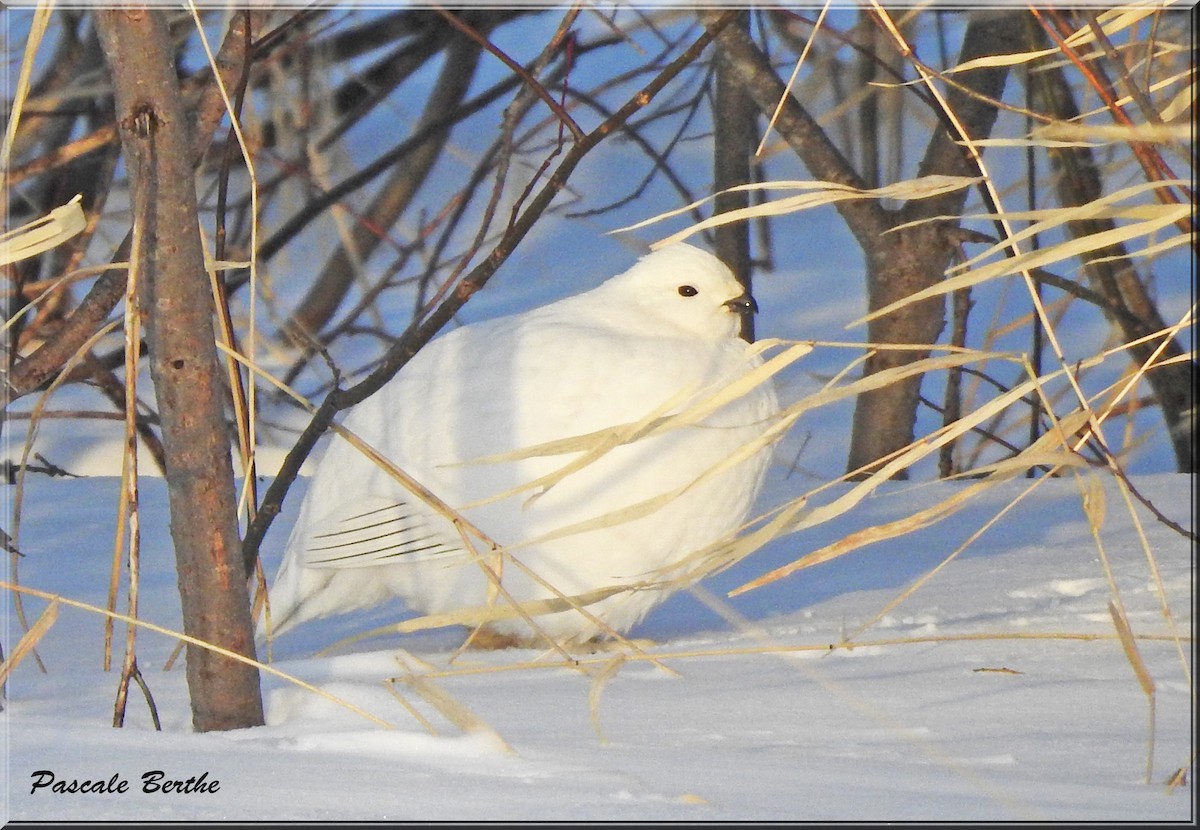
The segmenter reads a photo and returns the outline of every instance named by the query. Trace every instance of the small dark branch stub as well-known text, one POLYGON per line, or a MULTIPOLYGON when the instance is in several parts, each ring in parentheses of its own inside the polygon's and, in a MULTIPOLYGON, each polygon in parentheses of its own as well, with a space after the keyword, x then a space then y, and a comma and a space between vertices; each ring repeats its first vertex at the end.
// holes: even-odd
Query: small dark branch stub
POLYGON ((136 105, 130 114, 121 123, 122 129, 141 139, 146 139, 152 136, 161 122, 153 106, 145 101, 136 105))

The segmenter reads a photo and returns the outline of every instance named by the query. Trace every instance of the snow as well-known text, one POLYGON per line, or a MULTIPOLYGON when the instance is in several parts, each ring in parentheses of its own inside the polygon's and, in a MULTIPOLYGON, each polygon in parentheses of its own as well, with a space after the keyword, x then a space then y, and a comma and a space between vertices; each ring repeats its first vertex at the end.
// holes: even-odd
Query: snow
MULTIPOLYGON (((1193 785, 1168 789, 1167 776, 1190 763, 1194 751, 1191 680, 1193 572, 1191 543, 1137 507, 1151 553, 1148 558, 1114 481, 1105 479, 1107 514, 1097 546, 1085 517, 1078 482, 1069 477, 1045 481, 915 593, 891 609, 887 604, 1029 487, 1026 479, 996 486, 939 525, 865 548, 728 600, 727 591, 851 530, 912 514, 966 486, 960 483, 892 483, 839 520, 773 543, 690 593, 676 594, 632 633, 655 645, 578 655, 578 665, 565 665, 557 655, 524 650, 455 654, 461 630, 382 636, 317 654, 341 638, 389 621, 387 611, 313 623, 276 642, 273 666, 386 722, 386 726, 279 677, 263 674, 267 726, 225 733, 192 734, 183 665, 162 671, 175 642, 146 630, 138 634, 138 659, 163 723, 156 733, 136 685, 130 692, 125 728, 110 727, 118 673, 101 671, 103 623, 96 614, 65 606, 38 648, 46 673, 26 658, 10 680, 4 715, 11 820, 390 820, 1193 821, 1193 785), (1102 549, 1134 633, 1164 637, 1137 641, 1156 687, 1151 783, 1145 781, 1150 724, 1148 702, 1114 633, 1102 549), (124 779, 126 792, 60 793, 31 787, 40 769, 62 781, 124 779), (416 675, 474 715, 448 716, 404 680, 416 675), (191 792, 142 792, 142 776, 156 769, 191 792), (1183 641, 1171 642, 1162 598, 1183 641), (860 645, 852 650, 828 648, 849 635, 860 645), (394 689, 432 729, 409 712, 394 689)), ((104 606, 118 484, 115 478, 29 478, 23 500, 21 584, 80 601, 104 606)), ((163 480, 142 480, 142 617, 170 629, 179 625, 163 480)), ((1164 473, 1133 479, 1140 492, 1175 521, 1191 527, 1191 478, 1164 473)), ((777 463, 761 500, 775 505, 797 482, 777 463)), ((273 532, 264 555, 273 572, 285 534, 273 532)), ((25 599, 32 620, 47 604, 25 599)), ((117 664, 125 635, 117 625, 117 664)), ((20 632, 12 619, 6 645, 20 632)))

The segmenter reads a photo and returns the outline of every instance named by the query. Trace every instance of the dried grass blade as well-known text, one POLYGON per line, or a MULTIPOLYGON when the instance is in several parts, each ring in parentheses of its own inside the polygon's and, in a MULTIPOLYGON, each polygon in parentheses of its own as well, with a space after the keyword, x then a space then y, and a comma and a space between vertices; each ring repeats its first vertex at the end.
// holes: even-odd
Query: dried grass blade
MULTIPOLYGON (((576 606, 586 607, 616 594, 635 589, 635 586, 621 585, 603 588, 566 598, 554 597, 528 601, 517 604, 474 606, 447 613, 427 615, 404 621, 396 624, 375 629, 370 634, 395 632, 406 633, 451 626, 477 627, 486 623, 500 619, 508 619, 520 616, 522 611, 531 616, 536 616, 569 610, 576 606)), ((340 642, 352 642, 357 636, 340 642)))
POLYGON ((1162 144, 1175 144, 1190 141, 1193 128, 1192 124, 1122 124, 1094 125, 1063 122, 1056 122, 1034 129, 1031 133, 1031 138, 1057 142, 1059 146, 1102 146, 1107 144, 1135 142, 1162 144))
POLYGON ((684 206, 661 213, 639 222, 610 231, 610 234, 622 233, 642 228, 660 221, 690 212, 716 199, 718 195, 744 192, 786 190, 826 190, 850 192, 856 192, 854 188, 839 183, 819 181, 769 181, 771 182, 752 183, 735 186, 711 195, 704 197, 684 206))
MULTIPOLYGON (((531 445, 508 452, 474 458, 451 466, 489 464, 584 451, 594 452, 597 457, 610 449, 659 432, 699 422, 726 404, 743 396, 764 383, 784 368, 813 350, 813 343, 805 341, 789 344, 785 351, 732 381, 713 384, 714 391, 702 390, 696 403, 679 412, 668 415, 663 414, 695 396, 690 389, 671 399, 637 422, 622 424, 605 429, 531 445)), ((498 500, 524 490, 540 486, 553 477, 562 478, 557 472, 532 481, 499 495, 491 497, 488 501, 498 500)), ((771 341, 770 345, 778 345, 784 341, 771 341)))
POLYGON ((28 628, 17 643, 12 652, 0 665, 0 685, 4 684, 12 671, 33 651, 40 640, 49 630, 57 619, 59 604, 58 599, 52 599, 31 627, 28 628))
POLYGON ((762 449, 777 440, 792 421, 786 418, 780 418, 752 441, 747 442, 719 462, 703 470, 700 475, 676 489, 667 491, 650 498, 571 525, 561 527, 537 537, 511 545, 509 549, 514 549, 621 524, 651 515, 699 484, 747 460, 762 449))
POLYGON ((78 600, 20 585, 0 579, 0 590, 6 590, 16 594, 33 596, 104 616, 190 644, 256 668, 262 672, 270 674, 320 696, 372 722, 389 729, 394 729, 393 725, 340 698, 296 677, 255 659, 181 632, 160 626, 151 622, 115 612, 78 600))
POLYGON ((405 672, 402 676, 392 679, 406 685, 418 694, 461 732, 470 735, 486 735, 507 753, 512 750, 495 729, 488 724, 467 706, 431 680, 410 670, 402 661, 398 661, 405 672))
MULTIPOLYGON (((739 561, 778 536, 790 534, 828 520, 852 508, 876 487, 882 479, 872 476, 835 502, 804 512, 812 492, 798 498, 777 509, 775 517, 735 539, 721 541, 693 553, 684 560, 704 574, 739 561)), ((809 396, 790 406, 781 414, 779 425, 789 425, 808 409, 892 383, 911 374, 968 363, 980 359, 984 352, 966 351, 926 359, 867 376, 845 386, 828 388, 809 396)), ((893 472, 896 464, 910 464, 977 424, 970 423, 952 432, 947 432, 953 425, 928 438, 917 441, 897 453, 889 461, 883 479, 893 472), (930 444, 931 439, 940 443, 930 444)), ((1001 354, 990 354, 989 357, 1007 357, 1001 354)))
MULTIPOLYGON (((914 442, 866 479, 832 502, 815 508, 782 529, 784 534, 791 533, 829 521, 853 508, 891 476, 896 470, 904 468, 1002 410, 1023 396, 1040 382, 1041 378, 1032 378, 930 436, 914 442)), ((830 560, 871 542, 909 532, 942 519, 963 502, 999 481, 1010 478, 1029 465, 1015 460, 976 485, 921 513, 884 525, 867 529, 793 561, 731 591, 731 596, 774 582, 806 567, 830 560)), ((1039 453, 1055 442, 1062 441, 1061 432, 1054 430, 1030 447, 1039 453)), ((1069 422, 1085 424, 1090 413, 1080 412, 1069 422)))
POLYGON ((961 506, 992 485, 993 481, 983 481, 976 483, 931 507, 898 520, 862 529, 814 551, 788 564, 775 569, 728 592, 731 597, 771 584, 800 570, 830 561, 848 553, 879 541, 905 535, 936 523, 957 511, 961 506))
POLYGON ((1009 67, 1029 63, 1044 57, 1056 54, 1060 51, 1057 47, 1017 53, 990 55, 966 61, 944 70, 942 74, 950 75, 964 72, 979 68, 1009 67))
POLYGON ((1145 19, 1159 14, 1163 8, 1163 4, 1153 3, 1143 5, 1123 6, 1116 8, 1104 10, 1097 15, 1097 19, 1106 35, 1112 35, 1135 25, 1145 19))
POLYGON ((1138 222, 1091 234, 1075 237, 1061 243, 1013 256, 948 278, 929 288, 917 292, 851 322, 846 328, 862 325, 869 321, 888 314, 915 302, 976 285, 989 280, 1048 265, 1141 236, 1148 236, 1191 215, 1192 206, 1186 204, 1164 205, 1157 219, 1138 222))
MULTIPOLYGON (((25 438, 18 467, 10 514, 12 518, 11 537, 14 552, 11 553, 9 571, 14 587, 17 587, 19 558, 15 551, 20 542, 21 514, 27 465, 41 425, 41 416, 53 395, 76 367, 100 340, 112 332, 122 322, 118 319, 110 322, 89 338, 71 355, 46 389, 37 399, 30 416, 30 425, 25 438)), ((13 610, 18 621, 24 630, 28 630, 28 623, 24 610, 22 593, 18 591, 13 597, 13 610)), ((33 657, 41 667, 41 659, 35 651, 33 657)))
MULTIPOLYGON (((236 138, 248 183, 251 206, 250 213, 250 259, 244 265, 249 271, 248 331, 245 339, 247 351, 251 357, 257 352, 257 313, 258 279, 257 254, 259 246, 259 189, 255 158, 244 135, 239 118, 203 26, 200 13, 194 0, 189 0, 188 5, 199 41, 203 49, 230 122, 230 127, 236 138)), ((257 447, 257 393, 252 374, 244 384, 235 362, 227 362, 227 368, 234 404, 243 481, 238 511, 252 518, 257 509, 256 467, 255 458, 257 447)), ((219 327, 231 347, 235 344, 229 312, 228 299, 214 269, 210 271, 219 327)))
POLYGON ((1137 531, 1139 542, 1147 562, 1161 609, 1161 613, 1173 635, 1183 674, 1190 688, 1193 683, 1191 663, 1183 644, 1185 638, 1180 635, 1179 628, 1168 599, 1168 591, 1137 511, 1132 501, 1129 483, 1123 475, 1116 475, 1116 481, 1132 522, 1137 531))
POLYGON ((31 83, 37 51, 47 31, 53 10, 52 4, 39 3, 33 15, 22 58, 20 69, 9 110, 8 119, 0 152, 0 170, 6 171, 10 168, 12 148, 15 144, 21 115, 31 87, 31 83))
MULTIPOLYGON (((1080 469, 1089 467, 1090 463, 1077 453, 1066 448, 1052 449, 1039 449, 1035 446, 1031 446, 1016 456, 1000 461, 974 467, 968 472, 964 472, 955 477, 974 477, 993 474, 1011 478, 1011 474, 1022 474, 1032 467, 1044 467, 1056 470, 1065 469, 1080 469)), ((1087 413, 1075 412, 1063 419, 1064 424, 1069 423, 1080 429, 1086 426, 1088 420, 1087 413)))
MULTIPOLYGON (((904 535, 934 524, 951 515, 976 496, 1000 482, 1010 480, 1031 467, 1054 460, 1073 466, 1086 464, 1074 453, 1051 449, 1049 445, 1060 440, 1054 433, 1047 433, 1036 443, 1015 458, 994 465, 987 477, 931 507, 901 519, 860 530, 733 589, 727 596, 734 596, 766 585, 786 577, 799 570, 829 561, 857 549, 878 541, 904 535)), ((1077 412, 1064 421, 1071 425, 1081 426, 1087 422, 1087 413, 1077 412)))
POLYGON ((1155 684, 1138 649, 1135 638, 1124 613, 1110 600, 1108 604, 1108 609, 1124 652, 1147 699, 1149 708, 1149 728, 1145 783, 1150 783, 1152 778, 1155 731, 1155 684))
POLYGON ((440 732, 432 722, 427 718, 406 698, 400 692, 396 687, 398 680, 393 678, 389 678, 384 680, 385 686, 388 690, 414 719, 431 735, 436 736, 440 736, 440 732))
MULTIPOLYGON (((1186 85, 1167 105, 1160 110, 1160 116, 1164 122, 1172 122, 1178 119, 1183 119, 1194 109, 1196 98, 1196 85, 1194 81, 1186 85)), ((1194 72, 1193 68, 1177 77, 1190 77, 1194 72)), ((1173 83, 1175 78, 1167 79, 1167 83, 1173 83)), ((1157 84, 1150 88, 1153 92, 1157 84)))
MULTIPOLYGON (((698 402, 672 415, 663 414, 695 396, 690 388, 667 401, 636 423, 620 425, 609 429, 535 445, 511 452, 463 462, 473 464, 548 455, 554 453, 587 448, 585 453, 552 472, 499 493, 464 506, 464 510, 499 501, 532 489, 538 490, 531 501, 571 474, 584 468, 616 448, 670 429, 696 425, 727 404, 747 394, 812 349, 812 343, 799 342, 732 382, 720 382, 698 394, 698 402)), ((594 519, 587 527, 577 525, 537 538, 543 541, 597 527, 606 527, 651 513, 700 481, 747 458, 763 446, 775 440, 792 420, 788 420, 784 426, 778 424, 767 428, 759 439, 743 447, 697 479, 676 490, 594 519)), ((532 541, 524 541, 514 547, 528 545, 532 541)))
POLYGON ((593 676, 588 695, 588 703, 590 719, 594 730, 601 743, 607 743, 600 724, 599 708, 600 700, 603 690, 607 683, 616 676, 626 661, 624 653, 617 653, 603 665, 600 671, 593 676))
POLYGON ((757 205, 712 216, 681 231, 656 242, 650 247, 655 250, 683 239, 705 229, 744 219, 785 214, 847 200, 892 198, 905 200, 928 198, 968 187, 979 182, 980 178, 942 175, 931 175, 894 183, 873 189, 860 189, 840 183, 817 181, 801 181, 740 185, 697 201, 684 207, 663 213, 612 232, 617 233, 635 230, 694 209, 724 193, 752 191, 793 190, 812 191, 798 195, 770 201, 757 205))
MULTIPOLYGON (((575 436, 546 443, 553 446, 556 452, 571 452, 586 448, 583 454, 552 472, 499 493, 464 506, 465 509, 501 501, 519 493, 534 489, 543 493, 571 474, 589 465, 616 448, 640 439, 671 410, 681 405, 694 395, 695 389, 687 388, 665 401, 637 422, 619 425, 582 436, 575 436)), ((543 455, 539 448, 548 445, 544 444, 479 459, 472 459, 464 464, 493 463, 543 455)))
POLYGON ((657 249, 683 240, 702 231, 734 222, 763 217, 783 215, 848 200, 875 199, 889 199, 910 200, 928 198, 969 187, 981 180, 977 177, 965 177, 941 175, 929 175, 876 188, 859 190, 840 185, 816 192, 766 202, 717 214, 654 243, 651 247, 657 249))
POLYGON ((32 257, 51 249, 74 237, 86 228, 87 222, 81 207, 82 195, 77 195, 66 204, 53 209, 50 213, 18 228, 0 234, 0 266, 32 257))
POLYGON ((1090 262, 1095 263, 1109 262, 1120 259, 1127 259, 1134 256, 1146 261, 1180 247, 1193 247, 1198 236, 1194 231, 1184 234, 1175 234, 1157 243, 1143 247, 1132 253, 1092 258, 1090 262))
MULTIPOLYGON (((1020 231, 1009 233, 1006 238, 976 255, 950 268, 949 272, 970 270, 983 261, 1010 249, 1013 243, 1022 242, 1039 234, 1044 234, 1068 222, 1107 217, 1113 206, 1125 201, 1162 188, 1185 185, 1186 181, 1177 179, 1161 182, 1150 182, 1131 186, 1078 206, 1047 209, 1042 220, 1034 223, 1020 231)), ((982 218, 992 218, 1007 222, 1011 216, 1023 216, 1006 211, 998 214, 982 214, 982 218)), ((1162 214, 1155 212, 1149 219, 1162 214)), ((1161 204, 1153 207, 1161 209, 1161 204)))

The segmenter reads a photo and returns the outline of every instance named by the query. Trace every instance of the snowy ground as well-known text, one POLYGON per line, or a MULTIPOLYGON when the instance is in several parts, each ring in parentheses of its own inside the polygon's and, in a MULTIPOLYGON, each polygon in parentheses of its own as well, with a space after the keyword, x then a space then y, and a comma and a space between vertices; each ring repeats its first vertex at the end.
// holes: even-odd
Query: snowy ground
MULTIPOLYGON (((848 652, 825 649, 873 618, 894 596, 953 551, 1027 485, 1023 480, 997 488, 946 522, 914 535, 878 544, 722 604, 754 623, 736 628, 692 595, 680 594, 662 606, 633 634, 655 640, 660 664, 599 654, 575 667, 530 667, 541 655, 531 651, 469 653, 447 663, 462 632, 446 631, 366 640, 326 658, 312 655, 341 637, 387 621, 386 614, 314 623, 277 643, 274 665, 387 721, 383 726, 275 677, 263 676, 268 726, 234 733, 192 734, 182 666, 162 673, 174 642, 146 631, 139 635, 139 660, 164 724, 158 734, 135 687, 125 729, 109 727, 117 675, 101 671, 101 617, 67 607, 37 648, 48 672, 26 659, 9 684, 4 714, 9 818, 16 820, 435 820, 987 820, 1194 821, 1191 769, 1185 785, 1170 792, 1165 779, 1192 761, 1195 746, 1190 679, 1194 573, 1191 543, 1138 509, 1153 553, 1153 572, 1117 490, 1110 481, 1101 541, 1135 634, 1166 635, 1170 630, 1155 583, 1156 572, 1183 643, 1141 638, 1137 645, 1157 688, 1153 770, 1146 784, 1149 704, 1113 631, 1108 584, 1073 479, 1048 480, 928 584, 855 639, 864 645, 848 652), (431 734, 391 693, 385 681, 419 665, 457 673, 428 681, 474 713, 482 724, 466 732, 443 717, 408 685, 395 686, 438 734, 431 734), (127 780, 127 792, 75 794, 30 789, 41 769, 59 780, 127 780), (171 781, 203 776, 204 793, 143 793, 141 776, 156 769, 171 781)), ((103 606, 118 484, 113 478, 31 479, 23 508, 21 583, 103 606)), ((963 484, 894 484, 839 521, 778 542, 704 585, 714 596, 853 529, 912 513, 963 484)), ((179 625, 162 481, 143 480, 143 617, 166 627, 179 625)), ((1138 487, 1170 517, 1191 528, 1191 480, 1181 475, 1139 476, 1138 487)), ((778 467, 762 499, 771 504, 796 484, 778 467)), ((273 571, 284 533, 277 532, 265 554, 273 571)), ((25 601, 32 620, 46 603, 25 601)))

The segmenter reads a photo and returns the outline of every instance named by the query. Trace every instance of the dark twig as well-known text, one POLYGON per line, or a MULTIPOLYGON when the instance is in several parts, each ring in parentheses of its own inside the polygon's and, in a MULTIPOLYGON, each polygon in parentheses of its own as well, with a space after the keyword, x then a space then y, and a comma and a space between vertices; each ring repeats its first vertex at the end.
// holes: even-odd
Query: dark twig
POLYGON ((155 731, 163 731, 155 702, 143 675, 134 657, 122 673, 114 710, 113 726, 118 728, 124 726, 125 706, 130 679, 136 682, 142 692, 147 704, 155 731))
MULTIPOLYGON (((244 42, 243 60, 240 74, 232 96, 233 111, 229 115, 231 120, 218 173, 214 256, 217 261, 225 260, 227 253, 226 211, 229 185, 235 150, 239 148, 234 123, 239 124, 249 83, 252 49, 252 22, 249 10, 240 12, 245 18, 241 31, 244 42)), ((258 486, 254 453, 249 441, 251 432, 247 420, 250 416, 250 403, 246 381, 239 364, 227 355, 225 359, 229 393, 232 398, 233 417, 237 420, 237 437, 242 461, 244 465, 243 475, 248 491, 248 512, 251 518, 258 507, 258 486)), ((217 320, 223 335, 231 347, 240 350, 230 310, 225 274, 219 271, 213 281, 217 320)))
MULTIPOLYGON (((293 341, 301 345, 319 334, 336 312, 359 272, 356 256, 365 262, 411 204, 419 190, 432 172, 450 135, 453 124, 448 124, 443 129, 433 132, 400 163, 394 167, 366 210, 367 222, 356 224, 351 230, 347 244, 335 250, 287 320, 285 330, 293 341)), ((441 121, 441 114, 458 108, 463 102, 476 71, 480 50, 475 42, 466 38, 454 38, 449 42, 441 71, 425 102, 419 125, 441 121)))
MULTIPOLYGON (((754 151, 757 107, 745 93, 737 77, 736 70, 723 45, 717 43, 713 95, 713 188, 716 193, 712 210, 717 215, 747 208, 750 202, 749 192, 733 189, 750 183, 751 175, 750 161, 754 151)), ((748 294, 752 291, 751 276, 750 222, 741 221, 722 224, 714 229, 714 253, 728 266, 748 294)), ((750 343, 755 339, 754 316, 750 313, 741 314, 741 337, 750 343)), ((750 15, 744 11, 729 29, 749 34, 750 15)))
MULTIPOLYGON (((335 185, 317 194, 283 224, 260 246, 259 255, 262 261, 268 261, 280 251, 318 216, 367 184, 428 141, 436 134, 486 107, 520 84, 519 79, 510 78, 456 107, 442 118, 424 124, 409 137, 381 156, 335 185)), ((245 278, 229 285, 231 290, 244 284, 245 278)))
MULTIPOLYGON (((969 288, 955 290, 951 298, 952 314, 951 337, 951 345, 958 347, 965 347, 968 316, 974 303, 969 288)), ((948 426, 961 418, 963 405, 962 396, 962 366, 953 366, 948 370, 944 399, 943 426, 948 426)), ((954 454, 958 443, 956 439, 947 442, 940 451, 939 460, 939 475, 944 478, 950 477, 954 472, 954 454)))
POLYGON ((1193 543, 1197 543, 1197 534, 1191 529, 1186 528, 1168 517, 1157 508, 1137 487, 1127 474, 1122 465, 1113 465, 1112 468, 1128 488, 1132 495, 1151 512, 1158 521, 1193 543))
POLYGON ((581 128, 546 88, 546 87, 521 65, 497 47, 486 37, 477 31, 458 16, 434 3, 433 8, 455 29, 473 40, 482 48, 503 62, 528 88, 533 90, 571 133, 576 142, 583 140, 584 134, 581 128))
MULTIPOLYGON (((985 439, 1002 447, 1010 453, 1010 458, 1016 457, 1022 452, 1022 448, 1004 439, 992 431, 981 426, 972 426, 969 431, 979 435, 985 439)), ((948 426, 956 421, 950 410, 939 405, 922 395, 919 399, 923 405, 942 415, 944 420, 944 425, 948 426)), ((939 475, 947 479, 957 471, 943 465, 939 470, 939 475)), ((1037 465, 1033 468, 1049 473, 1049 468, 1042 465, 1037 465)))
POLYGON ((115 143, 117 134, 115 125, 110 123, 102 126, 88 134, 51 150, 30 161, 6 171, 5 178, 6 186, 10 188, 31 177, 42 174, 115 143))
MULTIPOLYGON (((668 161, 672 151, 683 138, 686 130, 698 111, 698 106, 689 106, 687 115, 663 150, 657 150, 640 131, 628 125, 622 127, 622 133, 635 143, 653 163, 650 169, 639 183, 625 196, 615 201, 589 209, 569 212, 565 214, 567 218, 583 218, 600 215, 622 207, 640 198, 648 186, 660 175, 666 178, 684 203, 692 203, 697 199, 668 161)), ((611 111, 589 94, 576 90, 571 95, 605 117, 611 116, 611 111)), ((692 213, 694 220, 698 222, 704 218, 697 208, 692 213)), ((701 96, 696 96, 695 105, 699 104, 701 96)))
MULTIPOLYGON (((95 381, 106 398, 112 403, 119 413, 125 412, 126 404, 126 392, 125 385, 112 371, 101 364, 90 351, 84 358, 84 366, 90 370, 95 381)), ((136 416, 135 423, 138 434, 144 445, 151 454, 160 472, 165 475, 166 471, 165 455, 161 441, 150 425, 148 420, 140 416, 136 416)))

